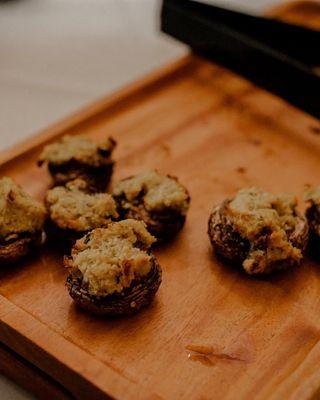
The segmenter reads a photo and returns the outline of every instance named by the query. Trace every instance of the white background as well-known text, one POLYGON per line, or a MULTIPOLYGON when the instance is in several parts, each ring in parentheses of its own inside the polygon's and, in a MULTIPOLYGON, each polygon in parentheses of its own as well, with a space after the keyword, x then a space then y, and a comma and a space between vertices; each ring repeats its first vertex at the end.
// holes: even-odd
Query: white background
MULTIPOLYGON (((182 55, 187 51, 185 47, 159 33, 158 28, 159 1, 153 0, 18 0, 0 1, 0 150, 12 145, 18 141, 25 138, 91 101, 182 55)), ((17 400, 34 398, 0 375, 0 400, 17 400)), ((272 0, 221 0, 219 4, 225 4, 254 12, 261 12, 264 7, 276 2, 272 0)))

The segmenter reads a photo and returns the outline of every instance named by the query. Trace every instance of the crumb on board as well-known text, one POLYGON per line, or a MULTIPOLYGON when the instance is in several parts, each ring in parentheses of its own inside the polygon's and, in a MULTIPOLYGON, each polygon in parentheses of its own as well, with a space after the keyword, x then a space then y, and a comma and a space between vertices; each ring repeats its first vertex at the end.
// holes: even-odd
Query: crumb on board
POLYGON ((165 155, 169 157, 171 154, 171 148, 169 144, 167 143, 161 143, 160 148, 161 146, 161 150, 165 153, 165 155))
POLYGON ((310 129, 313 134, 319 135, 320 133, 320 126, 311 126, 310 129))
POLYGON ((275 151, 274 150, 270 148, 266 148, 264 151, 264 155, 267 156, 271 156, 275 154, 275 151))
POLYGON ((262 143, 263 142, 259 139, 253 138, 249 138, 248 141, 252 144, 256 146, 260 146, 262 143))

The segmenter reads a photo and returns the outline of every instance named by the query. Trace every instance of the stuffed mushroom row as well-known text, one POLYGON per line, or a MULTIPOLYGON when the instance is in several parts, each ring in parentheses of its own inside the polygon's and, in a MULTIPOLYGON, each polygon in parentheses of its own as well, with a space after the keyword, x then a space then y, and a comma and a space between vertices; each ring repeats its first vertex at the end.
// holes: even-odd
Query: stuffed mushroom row
POLYGON ((161 175, 154 171, 125 179, 116 185, 112 194, 105 193, 114 165, 110 155, 116 143, 110 138, 102 145, 98 145, 81 136, 66 136, 60 141, 46 146, 41 155, 39 165, 47 163, 55 186, 47 192, 45 198, 45 207, 27 194, 9 178, 4 178, 0 183, 0 196, 3 203, 0 251, 0 262, 12 263, 23 257, 42 242, 45 230, 51 240, 62 245, 70 253, 65 258, 65 265, 71 269, 67 280, 67 287, 71 296, 78 305, 94 313, 114 315, 131 313, 150 303, 161 283, 161 268, 149 249, 156 240, 161 243, 170 239, 183 227, 190 200, 187 190, 174 177, 161 175))

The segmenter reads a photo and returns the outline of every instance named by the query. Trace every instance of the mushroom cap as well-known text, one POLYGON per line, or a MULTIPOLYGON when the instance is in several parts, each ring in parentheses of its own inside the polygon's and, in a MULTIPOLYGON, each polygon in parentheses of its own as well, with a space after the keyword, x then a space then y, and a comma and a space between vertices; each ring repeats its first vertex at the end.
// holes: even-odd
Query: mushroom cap
POLYGON ((126 315, 135 313, 145 306, 151 303, 161 283, 161 268, 156 259, 152 256, 152 265, 151 269, 147 275, 142 277, 138 280, 134 280, 128 288, 126 288, 121 292, 103 296, 98 296, 90 294, 82 285, 82 278, 78 270, 74 269, 72 270, 67 278, 66 285, 70 295, 77 305, 78 305, 85 310, 95 314, 115 316, 116 315, 126 315))
POLYGON ((5 265, 12 264, 16 262, 25 256, 29 253, 35 248, 41 245, 43 241, 43 235, 44 235, 43 231, 39 231, 34 233, 29 233, 19 237, 15 240, 10 241, 6 244, 4 243, 0 245, 0 264, 5 265))

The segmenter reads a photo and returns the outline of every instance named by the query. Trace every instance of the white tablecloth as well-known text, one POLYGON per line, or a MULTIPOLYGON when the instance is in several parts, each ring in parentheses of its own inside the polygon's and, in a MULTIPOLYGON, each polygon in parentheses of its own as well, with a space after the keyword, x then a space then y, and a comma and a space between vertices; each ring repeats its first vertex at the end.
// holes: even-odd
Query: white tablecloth
MULTIPOLYGON (((91 101, 133 80, 151 70, 185 53, 185 47, 158 33, 158 16, 159 2, 154 0, 12 0, 0 3, 0 149, 7 147, 24 138, 91 101)), ((33 398, 15 385, 0 376, 0 396, 1 400, 33 398)), ((274 0, 228 0, 229 5, 247 8, 253 11, 259 11, 274 0)))

